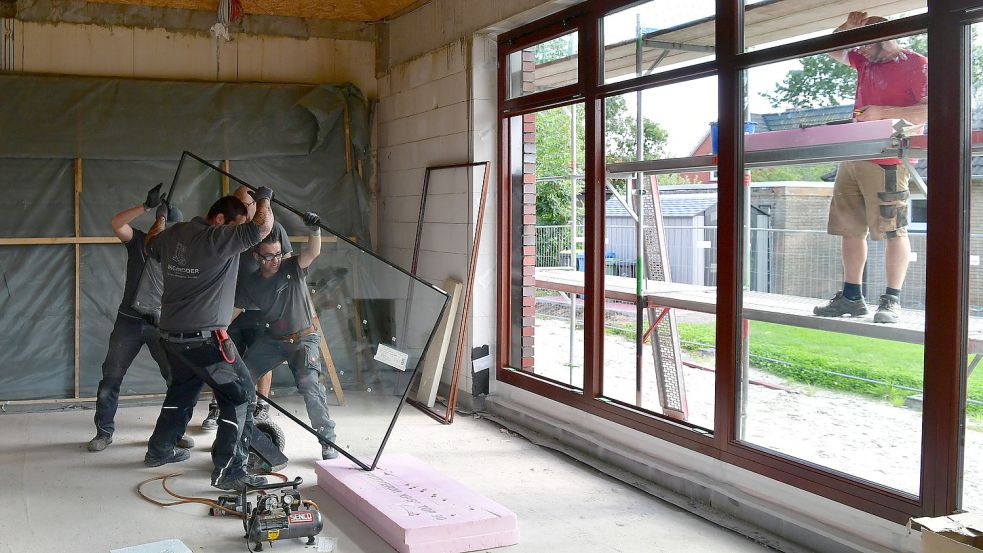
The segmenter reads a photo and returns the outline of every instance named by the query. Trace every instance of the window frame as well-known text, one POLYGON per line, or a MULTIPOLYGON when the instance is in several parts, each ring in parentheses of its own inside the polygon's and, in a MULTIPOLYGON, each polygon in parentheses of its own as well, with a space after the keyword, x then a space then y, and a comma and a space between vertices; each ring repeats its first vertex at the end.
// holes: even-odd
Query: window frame
POLYGON ((510 269, 511 224, 509 139, 510 117, 583 100, 586 110, 585 325, 584 388, 580 391, 510 368, 510 270, 498 271, 498 380, 642 432, 897 523, 905 523, 909 517, 946 515, 958 508, 961 459, 962 418, 965 412, 965 381, 968 250, 968 98, 969 23, 983 16, 983 0, 932 0, 927 12, 884 23, 748 52, 743 52, 743 0, 716 0, 715 60, 607 84, 602 84, 602 22, 605 14, 643 3, 635 0, 590 0, 505 34, 499 39, 499 260, 510 269), (932 57, 963 60, 955 71, 929 71, 929 121, 952 119, 951 106, 959 106, 959 124, 934 125, 928 156, 937 161, 928 168, 932 182, 957 182, 959 186, 933 187, 933 199, 926 210, 933 232, 927 234, 928 251, 960 251, 956 256, 929 256, 926 287, 925 354, 934 369, 925 373, 920 494, 915 496, 736 439, 742 295, 743 137, 742 110, 745 69, 854 46, 867 42, 926 32, 932 57), (603 101, 611 96, 704 77, 717 75, 719 132, 718 185, 718 225, 715 410, 713 434, 701 433, 684 424, 619 403, 600 400, 603 379, 604 201, 603 101), (504 101, 507 54, 572 30, 573 25, 580 35, 578 84, 504 101))

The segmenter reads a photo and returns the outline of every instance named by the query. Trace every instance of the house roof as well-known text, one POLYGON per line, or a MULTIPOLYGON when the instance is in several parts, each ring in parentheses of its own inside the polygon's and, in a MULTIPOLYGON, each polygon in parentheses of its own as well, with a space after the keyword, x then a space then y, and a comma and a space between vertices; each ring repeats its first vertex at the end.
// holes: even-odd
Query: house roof
MULTIPOLYGON (((717 193, 662 193, 660 197, 662 208, 662 216, 667 217, 690 217, 698 215, 717 204, 717 193)), ((605 217, 632 217, 618 199, 612 196, 605 202, 605 217)))
POLYGON ((751 121, 757 123, 756 132, 785 130, 799 128, 804 125, 816 125, 834 121, 852 119, 853 103, 844 105, 814 108, 807 108, 795 109, 777 113, 755 114, 750 115, 751 121))
POLYGON ((689 194, 661 194, 660 199, 661 199, 662 213, 663 217, 690 217, 698 215, 717 204, 718 198, 716 193, 710 194, 691 193, 689 194))

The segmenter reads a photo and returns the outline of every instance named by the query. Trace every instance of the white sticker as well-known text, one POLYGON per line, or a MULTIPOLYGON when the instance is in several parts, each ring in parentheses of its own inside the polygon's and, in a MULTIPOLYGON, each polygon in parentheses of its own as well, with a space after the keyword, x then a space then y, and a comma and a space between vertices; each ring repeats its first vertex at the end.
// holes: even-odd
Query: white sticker
POLYGON ((408 355, 396 349, 381 343, 378 346, 374 359, 380 362, 393 367, 401 371, 407 370, 408 355))
POLYGON ((970 255, 969 260, 970 265, 973 266, 979 266, 980 264, 980 256, 976 255, 970 255))
POLYGON ((696 248, 699 249, 710 249, 711 247, 711 241, 697 241, 696 244, 696 248))
POLYGON ((917 252, 912 251, 911 253, 910 251, 910 257, 909 262, 915 262, 918 260, 918 256, 917 252))
POLYGON ((332 553, 336 551, 337 543, 337 538, 333 537, 323 536, 318 536, 316 540, 317 553, 332 553))

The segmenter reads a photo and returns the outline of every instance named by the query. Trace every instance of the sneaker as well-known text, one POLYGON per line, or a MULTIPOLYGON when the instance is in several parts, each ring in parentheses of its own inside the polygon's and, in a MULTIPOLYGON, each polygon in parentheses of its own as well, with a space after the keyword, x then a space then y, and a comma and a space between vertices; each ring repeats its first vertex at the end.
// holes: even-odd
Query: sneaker
POLYGON ((868 312, 864 298, 862 296, 856 300, 851 300, 842 295, 842 291, 838 291, 830 301, 825 306, 816 306, 813 311, 815 315, 825 317, 841 317, 845 315, 854 317, 865 316, 868 312))
POLYGON ((145 455, 144 464, 149 467, 157 467, 165 464, 179 462, 187 460, 190 456, 190 451, 187 449, 175 447, 170 453, 162 457, 159 457, 149 452, 145 455))
POLYGON ((322 444, 321 447, 322 451, 321 452, 323 460, 328 460, 337 458, 340 454, 333 447, 327 444, 322 444))
POLYGON ((234 479, 223 479, 212 483, 212 486, 219 489, 229 491, 244 492, 246 485, 253 486, 259 486, 267 483, 266 477, 244 474, 234 479))
POLYGON ((878 307, 873 319, 874 323, 893 323, 898 322, 901 310, 899 297, 891 294, 881 294, 878 307))
POLYGON ((265 421, 270 419, 269 411, 269 404, 265 402, 257 402, 256 407, 254 411, 254 422, 265 421))
POLYGON ((190 449, 195 446, 195 442, 193 438, 187 435, 183 435, 177 442, 177 447, 185 449, 190 449))
POLYGON ((87 447, 88 451, 92 452, 96 452, 101 451, 107 448, 109 444, 111 444, 113 440, 111 435, 101 435, 97 434, 94 438, 89 441, 87 447))
POLYGON ((218 425, 219 409, 217 403, 213 402, 209 404, 209 410, 206 417, 201 424, 201 428, 204 430, 215 430, 218 425))

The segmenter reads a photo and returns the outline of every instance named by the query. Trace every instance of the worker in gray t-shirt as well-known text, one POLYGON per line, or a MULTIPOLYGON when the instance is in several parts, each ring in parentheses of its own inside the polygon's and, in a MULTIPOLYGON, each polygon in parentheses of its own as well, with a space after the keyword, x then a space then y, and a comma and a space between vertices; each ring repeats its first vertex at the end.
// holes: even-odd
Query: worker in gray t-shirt
POLYGON ((332 445, 335 440, 335 425, 328 412, 325 389, 320 380, 320 338, 314 326, 306 279, 309 267, 320 254, 321 244, 319 217, 312 212, 304 215, 304 223, 311 229, 307 246, 299 255, 284 259, 280 244, 272 234, 254 248, 252 255, 259 265, 259 270, 241 278, 236 293, 236 316, 244 309, 254 312, 266 329, 245 354, 246 364, 254 380, 268 374, 277 366, 286 361, 292 373, 298 390, 303 397, 311 424, 322 435, 321 451, 322 459, 334 459, 339 455, 332 445))
MULTIPOLYGON (((229 334, 240 354, 245 356, 249 348, 263 331, 255 312, 250 311, 242 314, 234 319, 228 329, 229 334)), ((279 242, 285 259, 292 253, 292 247, 287 232, 279 222, 275 221, 272 231, 267 238, 274 239, 279 242)), ((238 282, 258 270, 259 266, 248 250, 239 256, 238 282)), ((214 430, 218 427, 219 408, 213 392, 206 416, 201 425, 202 430, 209 431, 214 430)), ((256 203, 245 186, 239 186, 232 194, 241 200, 247 208, 247 220, 251 222, 256 212, 256 203)), ((272 373, 268 373, 256 382, 256 391, 269 398, 272 382, 272 373)), ((253 417, 256 422, 269 419, 269 405, 259 399, 253 417)))
POLYGON ((255 396, 252 380, 227 332, 233 310, 239 254, 257 244, 270 233, 274 223, 270 203, 273 191, 262 186, 253 194, 258 208, 252 221, 246 221, 246 206, 232 195, 221 198, 212 205, 206 217, 197 217, 189 222, 176 225, 150 238, 147 245, 148 255, 160 262, 163 272, 163 288, 160 326, 162 343, 171 368, 171 377, 160 415, 150 440, 144 462, 151 467, 189 459, 190 451, 176 446, 177 439, 184 433, 201 389, 206 382, 216 393, 220 412, 218 431, 212 449, 213 470, 211 484, 219 489, 241 491, 248 485, 265 484, 265 478, 248 476, 245 469, 255 396))

